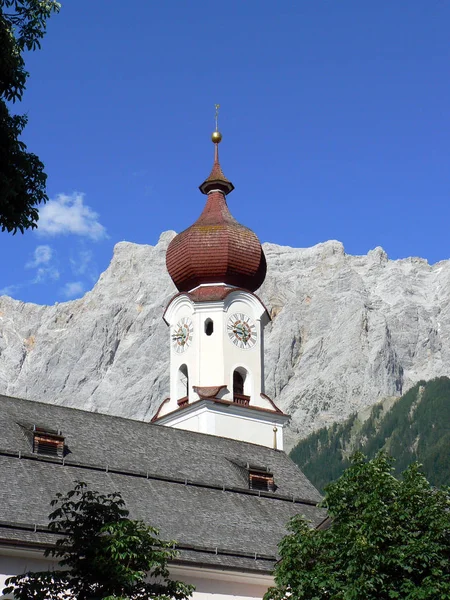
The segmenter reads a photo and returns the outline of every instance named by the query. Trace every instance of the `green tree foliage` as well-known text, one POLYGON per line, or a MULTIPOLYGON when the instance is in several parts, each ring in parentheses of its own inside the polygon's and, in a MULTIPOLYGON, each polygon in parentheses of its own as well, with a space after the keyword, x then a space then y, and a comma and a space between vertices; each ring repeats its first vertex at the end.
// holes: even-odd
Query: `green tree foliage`
POLYGON ((450 600, 450 494, 448 490, 437 490, 430 485, 416 463, 406 469, 400 481, 393 476, 393 459, 383 452, 367 462, 362 453, 354 454, 351 465, 338 480, 327 487, 324 503, 333 524, 326 530, 311 529, 299 515, 290 522, 290 532, 279 544, 281 559, 274 570, 276 587, 269 589, 263 600, 450 600))
POLYGON ((342 423, 317 431, 300 442, 291 452, 291 457, 319 489, 323 489, 325 485, 339 476, 349 464, 349 456, 356 451, 362 451, 371 459, 381 450, 385 450, 396 459, 396 472, 400 474, 413 460, 422 463, 425 474, 432 484, 439 486, 450 484, 450 382, 449 377, 440 377, 427 382, 421 381, 395 402, 386 413, 381 403, 374 406, 368 419, 362 422, 354 415, 342 423))
POLYGON ((169 600, 186 600, 193 592, 192 586, 170 579, 167 563, 177 555, 174 542, 166 542, 159 539, 158 531, 140 521, 130 520, 121 495, 117 493, 105 495, 88 489, 85 483, 79 482, 66 495, 58 494, 52 504, 57 507, 49 516, 49 529, 60 535, 55 548, 47 549, 45 554, 58 559, 60 570, 27 573, 7 579, 3 594, 13 594, 17 600, 94 600, 113 598, 169 600))
POLYGON ((0 0, 0 226, 2 230, 15 233, 19 230, 23 233, 25 229, 37 227, 39 203, 48 201, 46 193, 46 177, 43 164, 35 154, 28 152, 25 144, 19 138, 27 122, 27 116, 11 115, 7 102, 21 101, 29 73, 25 70, 24 52, 40 48, 40 41, 45 33, 47 20, 52 12, 59 11, 60 5, 56 0, 0 0))

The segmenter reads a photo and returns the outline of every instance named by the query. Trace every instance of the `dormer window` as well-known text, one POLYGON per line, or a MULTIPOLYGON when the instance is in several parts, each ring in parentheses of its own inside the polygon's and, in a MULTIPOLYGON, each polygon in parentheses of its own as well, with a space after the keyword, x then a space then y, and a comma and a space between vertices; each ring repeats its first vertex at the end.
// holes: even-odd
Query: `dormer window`
POLYGON ((273 474, 261 471, 249 469, 249 488, 253 490, 268 492, 272 492, 275 491, 275 487, 273 474))
POLYGON ((61 435, 61 431, 57 430, 51 430, 35 426, 33 428, 33 452, 40 455, 51 456, 59 458, 63 458, 64 454, 64 436, 61 435))

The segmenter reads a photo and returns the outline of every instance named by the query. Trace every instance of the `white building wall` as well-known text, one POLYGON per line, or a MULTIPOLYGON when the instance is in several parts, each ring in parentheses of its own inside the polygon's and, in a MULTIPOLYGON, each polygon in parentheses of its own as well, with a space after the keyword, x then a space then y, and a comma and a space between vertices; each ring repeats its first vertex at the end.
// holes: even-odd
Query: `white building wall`
MULTIPOLYGON (((274 584, 272 576, 235 572, 231 573, 213 569, 204 569, 193 567, 184 567, 172 566, 170 570, 172 578, 188 583, 193 584, 196 588, 192 596, 193 600, 260 600, 269 587, 274 584)), ((44 571, 55 568, 55 563, 43 557, 41 553, 4 549, 0 549, 0 594, 3 589, 7 578, 28 571, 44 571)))
MULTIPOLYGON (((274 448, 274 424, 266 422, 248 420, 241 417, 221 414, 223 415, 216 415, 215 430, 215 435, 222 437, 241 440, 271 448, 274 448)), ((277 438, 277 449, 282 450, 282 437, 279 443, 277 438)))
POLYGON ((27 572, 28 571, 39 571, 48 570, 54 568, 54 563, 47 559, 43 558, 42 554, 37 552, 28 552, 4 548, 6 549, 0 549, 0 593, 4 590, 6 579, 12 576, 27 572))
POLYGON ((276 449, 283 450, 283 429, 289 419, 286 415, 269 411, 258 411, 249 409, 236 404, 228 404, 224 406, 220 403, 209 400, 203 400, 174 414, 161 417, 159 424, 185 430, 209 434, 232 439, 236 439, 276 449))
POLYGON ((274 585, 273 576, 245 573, 233 573, 210 569, 200 569, 192 568, 174 567, 171 571, 171 575, 175 578, 194 585, 196 589, 193 595, 193 600, 254 600, 262 599, 268 588, 274 585))

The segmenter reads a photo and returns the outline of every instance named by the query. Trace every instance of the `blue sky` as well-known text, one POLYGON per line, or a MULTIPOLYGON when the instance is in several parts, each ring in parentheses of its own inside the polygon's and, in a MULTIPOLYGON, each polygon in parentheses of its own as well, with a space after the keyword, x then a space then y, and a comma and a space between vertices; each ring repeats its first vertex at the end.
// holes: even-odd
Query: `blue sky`
POLYGON ((0 290, 20 300, 51 304, 78 297, 91 288, 112 257, 113 245, 121 240, 154 245, 164 229, 183 230, 197 218, 205 201, 197 187, 209 173, 214 155, 210 136, 214 123, 214 103, 221 103, 220 128, 224 137, 220 148, 222 168, 237 188, 228 198, 232 215, 256 231, 261 240, 303 248, 330 239, 340 240, 349 254, 364 254, 380 244, 392 259, 420 255, 431 263, 449 258, 450 134, 450 44, 449 39, 450 3, 443 0, 415 0, 391 2, 284 0, 172 1, 64 0, 60 14, 52 17, 41 50, 27 56, 27 66, 31 74, 23 102, 15 107, 30 118, 23 140, 46 164, 50 201, 42 212, 41 230, 20 235, 0 234, 0 247, 3 257, 0 290))

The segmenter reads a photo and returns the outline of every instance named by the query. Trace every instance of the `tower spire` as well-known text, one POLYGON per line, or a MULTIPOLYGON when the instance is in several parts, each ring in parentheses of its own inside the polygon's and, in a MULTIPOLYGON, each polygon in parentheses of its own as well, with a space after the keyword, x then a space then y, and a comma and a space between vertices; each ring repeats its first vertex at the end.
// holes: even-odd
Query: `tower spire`
POLYGON ((215 129, 211 135, 214 146, 214 163, 211 173, 199 188, 207 197, 203 211, 194 223, 171 240, 166 253, 167 270, 179 292, 168 304, 163 320, 170 326, 171 353, 170 358, 170 398, 161 405, 153 421, 168 426, 238 439, 275 448, 282 449, 282 429, 288 418, 272 402, 264 393, 263 344, 264 327, 270 319, 266 309, 254 292, 264 281, 267 265, 261 244, 255 233, 237 221, 231 214, 227 205, 226 195, 235 187, 224 175, 219 164, 218 145, 223 139, 218 127, 218 105, 215 105, 215 129))
POLYGON ((215 145, 215 152, 214 163, 218 163, 219 162, 218 155, 218 145, 221 141, 222 139, 222 135, 219 130, 218 127, 218 118, 220 106, 219 104, 215 104, 215 131, 213 132, 211 137, 213 142, 215 145))
POLYGON ((220 136, 220 134, 218 130, 218 117, 220 106, 219 104, 215 104, 215 132, 219 133, 220 136))
POLYGON ((218 129, 218 117, 220 105, 215 103, 215 129, 212 134, 211 139, 215 146, 214 153, 214 160, 213 167, 209 176, 199 187, 200 191, 206 195, 213 191, 221 191, 226 195, 235 189, 231 181, 226 178, 219 163, 219 157, 218 146, 222 139, 222 135, 218 129))

